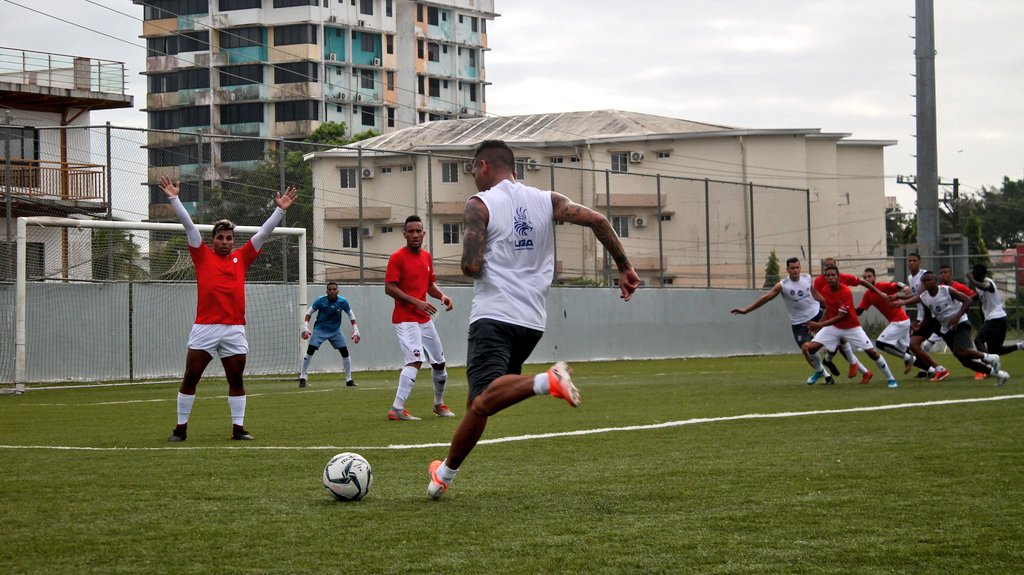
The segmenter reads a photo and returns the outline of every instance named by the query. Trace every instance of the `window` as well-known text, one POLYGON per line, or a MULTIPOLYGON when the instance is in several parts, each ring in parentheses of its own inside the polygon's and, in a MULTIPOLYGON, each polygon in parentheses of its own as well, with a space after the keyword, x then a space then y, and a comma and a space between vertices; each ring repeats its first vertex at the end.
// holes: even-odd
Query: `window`
POLYGON ((477 85, 473 83, 468 84, 469 92, 469 98, 471 102, 477 102, 477 85))
MULTIPOLYGON (((39 160, 39 151, 38 130, 33 127, 7 127, 0 131, 0 134, 5 133, 8 135, 10 148, 10 157, 14 159, 35 160, 39 160)), ((4 151, 4 145, 0 143, 0 157, 3 157, 4 151)))
POLYGON ((298 25, 280 26, 274 27, 274 42, 275 46, 302 44, 317 44, 317 33, 316 26, 308 24, 296 24, 298 25))
POLYGON ((428 80, 429 90, 427 95, 431 97, 441 97, 440 80, 437 78, 431 78, 428 80))
POLYGON ((477 52, 473 49, 469 49, 468 54, 469 66, 474 68, 477 66, 476 59, 477 52))
POLYGON ((274 8, 279 8, 301 6, 318 6, 318 0, 274 0, 273 5, 274 8))
POLYGON ((186 144, 162 148, 148 148, 149 165, 153 167, 160 167, 175 166, 204 163, 210 163, 211 158, 210 153, 210 144, 202 144, 202 157, 199 159, 199 150, 197 145, 192 145, 186 144))
POLYGON ((360 33, 360 47, 363 52, 375 53, 376 49, 376 35, 368 33, 360 33))
POLYGON ((670 158, 671 154, 669 151, 658 151, 657 154, 657 158, 662 159, 670 158))
POLYGON ((176 18, 180 15, 203 14, 208 13, 208 4, 207 0, 151 0, 145 3, 144 14, 144 19, 147 20, 171 18, 176 18))
POLYGON ((262 141, 256 140, 241 140, 237 141, 223 142, 221 145, 221 161, 225 162, 262 160, 264 157, 264 147, 262 141))
POLYGON ((263 66, 259 64, 248 65, 226 66, 219 69, 220 73, 220 86, 230 86, 263 83, 263 66))
POLYGON ((363 126, 375 126, 376 124, 375 112, 374 108, 367 106, 363 106, 361 109, 361 122, 363 126))
POLYGON ((307 62, 295 62, 276 65, 274 70, 275 76, 274 80, 276 84, 315 82, 318 81, 318 70, 319 66, 312 62, 307 62))
MULTIPOLYGON (((45 258, 45 242, 26 242, 26 275, 28 280, 42 279, 46 275, 45 258)), ((16 244, 0 240, 0 251, 7 259, 0 268, 0 280, 11 281, 15 280, 16 260, 16 244)))
POLYGON ((417 94, 425 94, 425 78, 421 75, 417 75, 417 94))
POLYGON ((224 125, 255 122, 262 122, 264 118, 264 103, 256 102, 254 103, 232 104, 220 106, 220 123, 224 125))
POLYGON ((629 156, 628 152, 615 152, 611 154, 611 171, 614 172, 624 173, 628 171, 628 160, 629 156))
POLYGON ((380 229, 380 233, 382 234, 393 233, 393 227, 391 226, 381 226, 380 229))
POLYGON ((662 214, 660 217, 660 221, 665 222, 671 221, 672 219, 672 215, 670 214, 662 214))
POLYGON ((442 243, 445 245, 456 245, 460 243, 460 239, 461 223, 447 223, 443 225, 443 238, 442 243))
POLYGON ((258 46, 263 44, 263 28, 259 27, 246 27, 242 28, 235 28, 228 30, 220 30, 219 35, 221 48, 227 49, 254 46, 258 46))
POLYGON ((383 174, 388 174, 392 172, 392 167, 388 166, 384 166, 379 168, 380 173, 383 174))
POLYGON ((275 102, 275 120, 279 122, 287 121, 318 120, 319 116, 318 112, 319 106, 317 101, 309 100, 299 100, 295 101, 275 102))
POLYGON ((385 4, 386 16, 389 17, 393 17, 393 0, 385 0, 385 4))
POLYGON ((478 21, 476 17, 470 17, 470 23, 471 31, 475 33, 478 32, 478 21))
POLYGON ((612 226, 617 235, 621 238, 629 238, 629 216, 612 216, 612 226))
POLYGON ((209 31, 202 31, 200 32, 189 32, 178 35, 178 53, 204 51, 209 50, 209 31))
POLYGON ((169 55, 174 55, 178 53, 178 36, 167 36, 147 39, 147 57, 153 57, 169 55))
POLYGON ((210 72, 206 69, 186 69, 177 72, 174 81, 176 88, 170 91, 192 89, 202 89, 209 88, 209 76, 210 72))
POLYGON ((148 76, 149 92, 152 93, 162 93, 175 92, 178 90, 177 85, 177 73, 168 73, 166 74, 156 74, 148 76))
POLYGON ((170 110, 156 111, 148 113, 149 123, 151 129, 176 129, 181 127, 210 126, 210 108, 207 106, 194 106, 170 110))
POLYGON ((441 162, 442 182, 447 183, 459 183, 460 164, 456 162, 441 162))
POLYGON ((340 188, 357 188, 357 179, 356 168, 342 168, 340 171, 340 188))
POLYGON ((550 164, 560 164, 564 163, 564 158, 562 157, 550 157, 549 160, 548 160, 550 164))
POLYGON ((424 58, 424 44, 425 44, 422 40, 418 40, 420 41, 417 41, 417 58, 422 59, 424 58))
POLYGON ((394 54, 394 35, 388 34, 390 35, 386 35, 386 50, 388 54, 394 54))
POLYGON ((360 6, 359 10, 361 14, 369 15, 373 15, 374 11, 374 0, 360 0, 360 6))
POLYGON ((395 108, 391 107, 387 107, 387 127, 395 127, 395 108))
POLYGON ((219 9, 221 12, 237 10, 257 8, 257 9, 262 7, 262 0, 219 0, 219 9))
POLYGON ((427 7, 427 21, 428 25, 432 25, 436 26, 439 25, 439 9, 436 7, 427 7))
POLYGON ((440 45, 435 43, 428 43, 427 48, 428 60, 434 62, 439 62, 440 49, 440 45))
POLYGON ((359 227, 347 227, 342 229, 342 248, 359 248, 360 229, 359 227))
POLYGON ((360 83, 360 88, 367 90, 373 90, 375 87, 375 72, 371 69, 359 69, 360 83))
POLYGON ((515 173, 517 179, 521 180, 525 178, 525 164, 521 161, 517 161, 515 165, 515 173))
POLYGON ((403 165, 401 168, 401 172, 413 172, 415 166, 411 165, 403 165))
POLYGON ((386 85, 388 90, 395 90, 395 73, 392 71, 387 71, 386 74, 386 81, 387 81, 386 85))

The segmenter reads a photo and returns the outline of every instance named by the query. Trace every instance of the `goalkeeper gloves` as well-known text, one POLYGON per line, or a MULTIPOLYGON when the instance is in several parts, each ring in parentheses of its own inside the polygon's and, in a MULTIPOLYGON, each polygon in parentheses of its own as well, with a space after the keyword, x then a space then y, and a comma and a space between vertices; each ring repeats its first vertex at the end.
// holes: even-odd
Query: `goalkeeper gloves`
POLYGON ((353 342, 358 344, 360 340, 360 332, 357 324, 353 321, 352 326, 353 327, 352 338, 353 342))

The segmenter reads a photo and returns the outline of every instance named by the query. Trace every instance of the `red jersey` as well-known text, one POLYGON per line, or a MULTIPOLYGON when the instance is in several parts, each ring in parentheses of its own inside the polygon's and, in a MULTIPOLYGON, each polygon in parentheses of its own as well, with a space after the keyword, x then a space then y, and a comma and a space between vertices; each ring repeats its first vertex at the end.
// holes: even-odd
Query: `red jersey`
POLYGON ((965 285, 956 281, 954 281, 948 286, 972 298, 976 298, 976 293, 972 289, 965 285))
POLYGON ((826 284, 823 289, 818 290, 826 302, 829 311, 829 315, 826 319, 833 317, 841 312, 845 313, 845 317, 841 319, 833 324, 836 328, 845 329, 859 327, 860 323, 855 311, 852 291, 845 285, 839 284, 835 290, 826 284))
POLYGON ((195 324, 245 325, 245 284, 247 269, 260 253, 254 247, 251 242, 247 242, 243 247, 232 252, 226 257, 219 256, 205 243, 195 248, 189 246, 189 252, 196 270, 198 298, 195 324))
MULTIPOLYGON (((889 323, 910 320, 902 307, 898 306, 893 306, 888 300, 878 296, 875 292, 866 291, 862 298, 857 310, 865 310, 869 308, 873 305, 886 319, 889 323)), ((902 289, 901 285, 893 282, 875 282, 875 287, 887 295, 891 295, 899 293, 902 289)))
MULTIPOLYGON (((840 273, 839 276, 839 284, 854 287, 860 285, 860 278, 852 274, 840 273)), ((814 279, 813 288, 820 292, 822 289, 827 287, 827 281, 823 275, 819 275, 814 279)))
MULTIPOLYGON (((430 253, 422 249, 415 253, 411 251, 407 247, 403 247, 392 254, 387 265, 385 279, 385 283, 396 283, 401 290, 412 297, 422 300, 426 299, 428 287, 436 281, 430 253)), ((393 323, 411 322, 424 323, 430 321, 430 316, 416 307, 396 299, 392 319, 393 323)))

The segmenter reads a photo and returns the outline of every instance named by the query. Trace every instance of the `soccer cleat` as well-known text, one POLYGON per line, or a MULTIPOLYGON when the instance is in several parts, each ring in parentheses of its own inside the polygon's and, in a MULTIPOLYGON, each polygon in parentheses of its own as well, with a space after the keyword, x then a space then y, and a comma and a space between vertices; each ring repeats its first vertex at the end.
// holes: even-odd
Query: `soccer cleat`
POLYGON ((898 382, 894 379, 890 379, 888 382, 888 387, 891 388, 897 388, 898 386, 898 382))
POLYGON ((931 382, 939 382, 949 377, 950 374, 948 370, 944 369, 941 369, 936 371, 934 375, 928 380, 931 382))
POLYGON ((928 370, 921 370, 916 374, 915 378, 929 378, 931 374, 930 374, 928 370))
POLYGON ((187 430, 184 428, 175 428, 172 432, 168 439, 169 442, 184 442, 187 438, 187 430))
POLYGON ((559 361, 554 364, 547 372, 549 379, 549 392, 551 396, 566 400, 572 408, 580 406, 580 395, 578 390, 573 384, 570 377, 571 370, 565 362, 559 361))
POLYGON ((298 387, 301 388, 305 388, 307 385, 307 381, 305 377, 300 377, 298 383, 298 387))
POLYGON ((904 359, 904 374, 908 374, 912 370, 914 363, 917 359, 912 356, 911 355, 910 359, 904 359))
POLYGON ((999 356, 993 353, 994 360, 989 364, 991 368, 993 373, 1001 371, 1001 360, 999 356))
POLYGON ((1011 375, 1005 371, 999 371, 996 375, 997 379, 996 386, 1002 387, 1009 379, 1011 375))
POLYGON ((872 378, 874 374, 870 371, 868 371, 863 374, 860 384, 868 384, 872 378))
POLYGON ((806 381, 807 385, 814 385, 820 379, 825 375, 824 370, 816 370, 810 375, 806 381))
POLYGON ((357 384, 351 379, 350 379, 346 381, 346 386, 349 387, 357 387, 357 384))
POLYGON ((254 440, 253 436, 242 427, 233 427, 231 440, 254 440))
POLYGON ((428 476, 430 480, 427 489, 427 493, 430 498, 435 500, 440 499, 450 486, 439 479, 436 472, 442 463, 440 460, 433 460, 428 467, 428 476))
POLYGON ((821 363, 830 371, 832 375, 839 375, 839 370, 833 361, 829 359, 824 359, 821 363))
POLYGON ((402 420, 405 421, 418 421, 422 419, 411 415, 408 410, 404 409, 400 411, 393 408, 388 411, 387 417, 389 420, 396 421, 402 420))
POLYGON ((859 372, 858 365, 860 364, 851 364, 848 373, 848 378, 853 378, 857 376, 859 372))
POLYGON ((444 417, 455 417, 455 415, 448 407, 448 406, 442 403, 434 405, 433 409, 433 413, 439 416, 444 417))
POLYGON ((823 385, 834 385, 835 381, 831 375, 831 374, 826 373, 825 378, 823 385))
POLYGON ((976 372, 974 378, 976 381, 980 381, 985 379, 986 378, 988 374, 987 374, 980 372, 976 372))

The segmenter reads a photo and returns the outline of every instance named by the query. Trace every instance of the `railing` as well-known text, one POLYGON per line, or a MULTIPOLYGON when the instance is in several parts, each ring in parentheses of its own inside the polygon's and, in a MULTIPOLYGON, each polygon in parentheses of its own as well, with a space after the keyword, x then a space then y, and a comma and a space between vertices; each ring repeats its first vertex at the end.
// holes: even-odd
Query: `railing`
POLYGON ((104 93, 126 94, 126 77, 125 64, 121 62, 76 56, 0 47, 0 82, 68 89, 85 90, 104 93))
MULTIPOLYGON (((11 160, 10 171, 11 175, 10 186, 14 195, 23 196, 58 198, 64 200, 105 200, 105 169, 102 165, 53 161, 29 160, 11 160)), ((0 159, 0 189, 8 186, 6 165, 0 159)))

